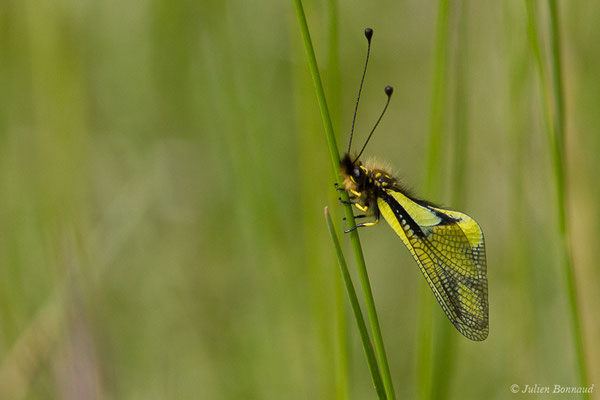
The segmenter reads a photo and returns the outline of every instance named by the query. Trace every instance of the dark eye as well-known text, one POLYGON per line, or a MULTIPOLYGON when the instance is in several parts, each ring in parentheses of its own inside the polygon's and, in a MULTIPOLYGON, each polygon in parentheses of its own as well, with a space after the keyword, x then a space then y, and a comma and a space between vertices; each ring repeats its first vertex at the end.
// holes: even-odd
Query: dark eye
POLYGON ((360 170, 358 168, 354 168, 353 173, 355 177, 359 177, 360 175, 360 170))

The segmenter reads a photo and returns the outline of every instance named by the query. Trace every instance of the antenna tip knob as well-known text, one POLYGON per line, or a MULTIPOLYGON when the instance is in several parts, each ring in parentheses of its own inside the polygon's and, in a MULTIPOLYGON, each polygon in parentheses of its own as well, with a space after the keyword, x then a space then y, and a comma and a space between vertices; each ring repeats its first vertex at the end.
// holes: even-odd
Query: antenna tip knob
POLYGON ((391 86, 386 86, 384 90, 387 96, 390 97, 392 95, 393 91, 393 87, 391 86))
POLYGON ((373 35, 373 30, 370 28, 366 28, 364 34, 365 32, 365 37, 366 37, 368 41, 370 41, 373 35))

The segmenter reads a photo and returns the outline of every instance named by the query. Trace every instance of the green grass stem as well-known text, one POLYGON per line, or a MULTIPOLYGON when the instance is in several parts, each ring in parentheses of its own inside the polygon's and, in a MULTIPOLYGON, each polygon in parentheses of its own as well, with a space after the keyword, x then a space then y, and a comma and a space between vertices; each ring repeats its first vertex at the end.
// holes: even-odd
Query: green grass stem
MULTIPOLYGON (((447 31, 455 31, 455 51, 453 55, 454 75, 454 121, 452 138, 455 144, 449 147, 453 149, 451 170, 452 178, 450 189, 451 206, 456 209, 462 209, 465 205, 467 189, 468 141, 468 47, 468 3, 463 0, 454 3, 452 25, 447 31)), ((455 372, 455 356, 458 337, 454 328, 444 315, 436 319, 439 323, 435 330, 434 357, 432 376, 431 399, 442 400, 448 398, 455 372)))
MULTIPOLYGON (((530 52, 530 46, 527 41, 514 47, 513 37, 522 37, 522 28, 528 28, 525 9, 515 10, 509 3, 505 3, 504 12, 508 19, 506 26, 505 41, 509 73, 507 105, 507 114, 512 116, 505 131, 512 155, 510 161, 510 166, 507 170, 510 174, 508 179, 512 184, 512 190, 507 192, 507 207, 510 212, 509 221, 526 221, 532 211, 530 202, 525 201, 528 188, 527 173, 531 168, 529 164, 531 159, 529 143, 532 130, 531 111, 531 63, 527 56, 530 52)), ((517 353, 530 353, 531 357, 523 357, 514 368, 514 376, 524 376, 531 371, 538 371, 538 376, 543 376, 542 368, 538 367, 534 360, 540 356, 539 350, 544 348, 540 339, 544 313, 533 312, 541 306, 540 297, 531 286, 531 282, 536 282, 535 270, 530 266, 535 263, 531 248, 530 238, 539 227, 528 224, 522 224, 521 228, 510 232, 510 251, 505 252, 509 257, 505 262, 509 268, 516 290, 507 305, 508 309, 520 309, 521 318, 511 331, 509 337, 510 346, 517 353)), ((496 334, 499 330, 493 329, 496 334)), ((546 365, 545 361, 539 364, 546 365)))
MULTIPOLYGON (((452 177, 450 189, 451 206, 456 209, 462 209, 465 205, 467 189, 468 143, 468 38, 468 4, 466 0, 454 2, 452 25, 448 30, 455 31, 455 50, 452 61, 454 68, 454 103, 453 107, 454 121, 452 136, 454 144, 449 147, 453 149, 451 171, 452 177)), ((435 330, 434 357, 432 376, 431 399, 442 400, 448 398, 455 372, 455 356, 458 337, 455 329, 447 320, 446 316, 441 316, 437 319, 439 323, 435 330)))
POLYGON ((463 0, 456 3, 458 6, 454 25, 457 31, 457 39, 456 52, 454 61, 455 69, 454 118, 455 116, 453 137, 454 141, 454 149, 452 170, 453 174, 451 195, 452 207, 463 207, 466 199, 467 184, 468 146, 469 142, 468 131, 468 106, 468 64, 468 28, 469 24, 468 13, 468 2, 463 0))
MULTIPOLYGON (((563 262, 564 288, 568 303, 570 313, 578 378, 581 385, 587 385, 588 380, 582 331, 578 304, 573 262, 566 208, 564 140, 565 134, 565 114, 560 42, 559 19, 556 1, 548 0, 550 20, 550 50, 552 74, 550 78, 543 62, 539 41, 539 28, 536 14, 535 5, 532 0, 526 0, 528 19, 528 34, 538 73, 542 98, 542 106, 547 134, 552 160, 556 192, 557 210, 557 218, 560 240, 560 244, 563 262)), ((590 397, 587 393, 583 397, 590 397)))
MULTIPOLYGON (((301 0, 294 0, 295 9, 307 55, 308 62, 313 80, 324 127, 330 155, 331 166, 340 181, 340 172, 339 167, 340 157, 323 87, 318 68, 317 62, 301 0)), ((353 230, 350 235, 366 305, 378 359, 386 394, 388 399, 395 399, 394 390, 377 315, 364 257, 357 230, 353 230)), ((346 218, 350 227, 355 226, 354 215, 349 204, 344 205, 346 218)), ((343 200, 349 201, 348 194, 342 191, 340 193, 343 200)))
POLYGON ((357 296, 343 254, 328 208, 325 206, 325 216, 336 254, 341 273, 346 289, 360 335, 361 340, 372 378, 374 386, 380 399, 386 398, 382 380, 377 363, 376 357, 372 347, 367 329, 357 296))
POLYGON ((439 195, 439 188, 441 181, 441 155, 445 115, 445 103, 446 89, 449 17, 450 11, 449 0, 439 0, 438 5, 438 12, 436 26, 436 32, 434 62, 434 68, 431 87, 432 93, 430 113, 430 123, 428 135, 428 148, 426 164, 425 190, 428 196, 439 195))
MULTIPOLYGON (((336 338, 335 346, 337 355, 336 360, 336 395, 339 400, 344 400, 349 398, 349 384, 348 380, 349 374, 349 360, 348 327, 345 298, 344 297, 344 284, 341 276, 336 273, 334 279, 335 290, 336 338)), ((337 0, 328 0, 328 53, 327 66, 329 87, 331 113, 334 127, 338 128, 340 126, 341 92, 341 83, 339 59, 339 47, 338 32, 339 28, 338 17, 338 7, 337 0)), ((331 200, 334 201, 337 199, 337 194, 332 193, 331 200)), ((379 374, 380 383, 381 378, 379 374)))
MULTIPOLYGON (((439 0, 436 27, 434 66, 431 88, 432 92, 430 114, 430 124, 427 141, 428 145, 426 166, 425 189, 426 195, 432 198, 439 196, 441 181, 441 155, 445 114, 446 77, 447 73, 448 33, 450 6, 448 0, 439 0)), ((434 305, 431 298, 430 288, 423 282, 420 286, 419 297, 420 311, 418 343, 417 373, 418 397, 422 399, 429 399, 432 395, 432 385, 436 384, 433 374, 433 362, 432 351, 433 341, 432 322, 434 318, 434 305)), ((436 354, 442 356, 447 353, 447 347, 451 345, 444 338, 440 338, 440 345, 436 354)), ((445 360, 437 360, 437 362, 445 363, 445 360)))
POLYGON ((584 344, 578 303, 572 252, 570 241, 569 227, 566 208, 566 185, 564 139, 566 129, 561 55, 559 18, 556 0, 548 0, 550 12, 550 25, 552 80, 552 84, 554 103, 554 114, 555 118, 553 139, 550 144, 554 158, 558 209, 558 219, 564 257, 564 265, 565 289, 569 304, 574 339, 575 353, 578 365, 578 372, 580 383, 587 386, 588 378, 585 357, 584 344))

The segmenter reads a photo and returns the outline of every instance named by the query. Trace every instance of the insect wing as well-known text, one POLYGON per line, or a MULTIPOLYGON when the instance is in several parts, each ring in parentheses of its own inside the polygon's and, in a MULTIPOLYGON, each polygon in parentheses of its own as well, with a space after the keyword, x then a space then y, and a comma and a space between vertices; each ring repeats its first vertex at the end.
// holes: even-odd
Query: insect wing
POLYGON ((419 204, 415 202, 400 192, 393 190, 386 190, 384 195, 378 198, 378 206, 385 219, 401 238, 414 257, 440 305, 452 323, 463 335, 472 340, 480 341, 488 337, 488 302, 485 245, 482 231, 473 219, 462 213, 419 204))

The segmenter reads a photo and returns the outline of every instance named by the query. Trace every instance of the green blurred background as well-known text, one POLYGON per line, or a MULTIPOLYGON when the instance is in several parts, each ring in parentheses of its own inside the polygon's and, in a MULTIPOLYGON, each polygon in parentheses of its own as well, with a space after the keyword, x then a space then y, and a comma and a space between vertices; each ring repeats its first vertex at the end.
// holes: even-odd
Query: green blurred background
MULTIPOLYGON (((52 1, 2 0, 0 8, 0 399, 294 399, 345 397, 344 384, 351 399, 375 398, 361 345, 348 309, 340 323, 340 307, 347 307, 322 210, 329 204, 342 230, 322 125, 292 2, 157 0, 124 2, 67 0, 52 1)), ((491 335, 483 343, 472 343, 455 332, 455 359, 447 364, 448 398, 511 399, 510 385, 577 386, 572 336, 557 234, 555 189, 535 66, 527 36, 527 13, 524 1, 452 2, 450 7, 441 181, 434 201, 461 209, 481 223, 487 239, 491 335), (458 200, 452 189, 456 133, 466 135, 466 188, 458 200)), ((372 2, 305 1, 305 8, 340 144, 345 147, 366 47, 363 30, 368 25, 375 30, 372 55, 358 119, 356 145, 361 144, 384 104, 383 86, 390 84, 396 88, 388 113, 365 154, 389 161, 409 187, 422 194, 431 105, 437 4, 412 0, 372 2)), ((590 381, 600 391, 599 247, 600 145, 600 2, 560 2, 567 122, 566 150, 568 213, 590 381)), ((381 224, 361 235, 398 399, 415 397, 420 271, 392 230, 381 224)), ((538 15, 547 57, 547 7, 540 1, 538 15)))

